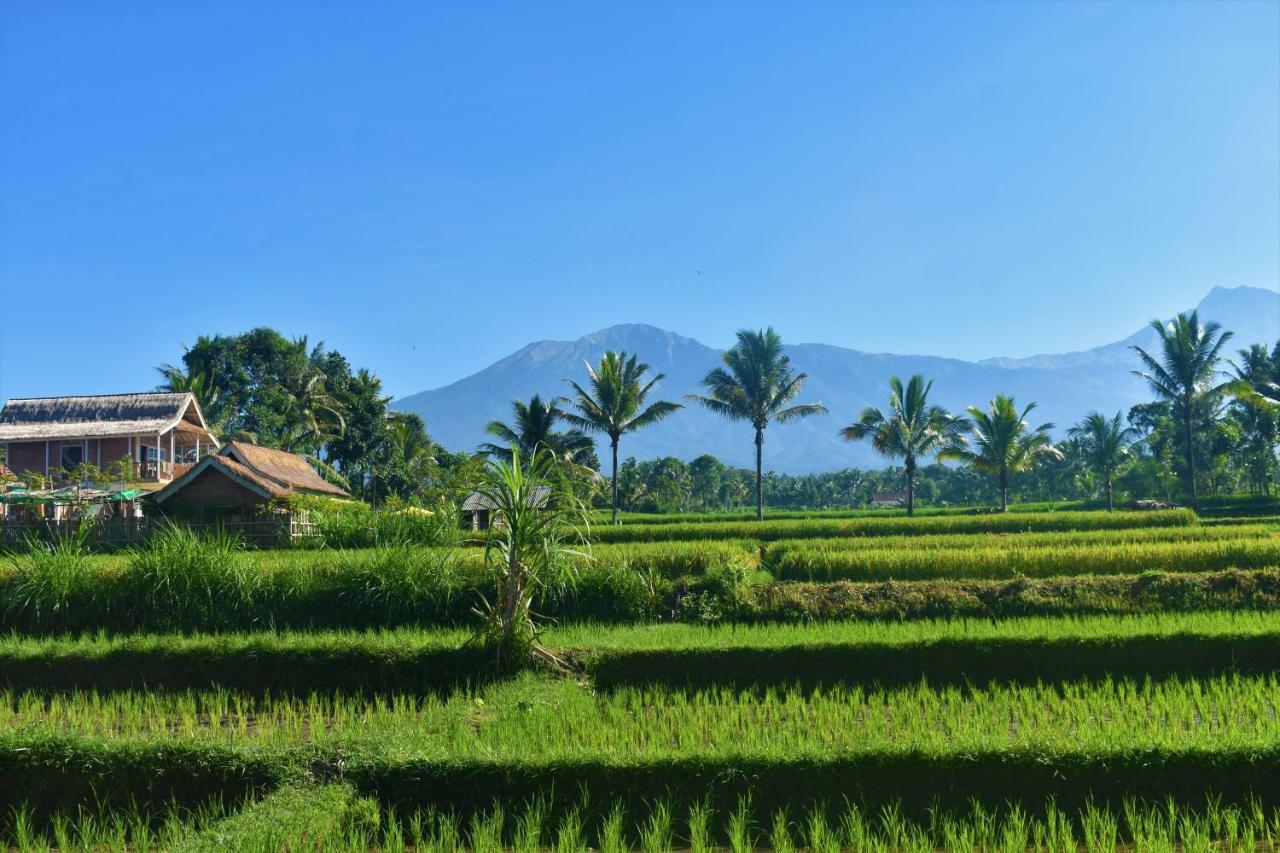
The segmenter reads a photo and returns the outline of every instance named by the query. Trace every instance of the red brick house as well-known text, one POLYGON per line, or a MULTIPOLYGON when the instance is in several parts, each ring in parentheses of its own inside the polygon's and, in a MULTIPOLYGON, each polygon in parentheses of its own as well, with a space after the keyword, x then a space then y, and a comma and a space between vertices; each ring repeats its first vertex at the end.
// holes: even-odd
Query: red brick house
POLYGON ((152 499, 161 510, 174 515, 233 516, 247 517, 257 514, 263 507, 297 495, 314 495, 349 499, 349 493, 321 478, 305 459, 293 453, 231 441, 218 454, 205 457, 187 472, 154 494, 152 499))
POLYGON ((55 481, 64 479, 64 474, 86 463, 104 470, 125 459, 135 480, 162 483, 171 481, 219 446, 193 395, 187 392, 149 392, 145 393, 19 399, 9 400, 0 412, 0 443, 6 446, 8 467, 16 474, 35 472, 55 481))

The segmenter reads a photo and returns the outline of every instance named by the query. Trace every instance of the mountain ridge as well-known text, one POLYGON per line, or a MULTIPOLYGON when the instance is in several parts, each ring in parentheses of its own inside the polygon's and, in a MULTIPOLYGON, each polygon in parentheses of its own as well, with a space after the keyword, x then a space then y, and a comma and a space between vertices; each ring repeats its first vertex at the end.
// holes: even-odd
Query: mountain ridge
MULTIPOLYGON (((997 392, 1013 394, 1019 402, 1038 401, 1040 420, 1056 422, 1059 433, 1090 410, 1113 412, 1149 398, 1144 382, 1130 372, 1138 366, 1131 345, 1150 346, 1156 333, 1146 325, 1124 339, 1082 351, 1015 358, 997 357, 975 361, 925 354, 870 353, 821 342, 791 344, 785 347, 797 368, 811 375, 802 400, 825 402, 832 414, 768 430, 765 443, 765 467, 786 473, 806 473, 852 466, 881 467, 886 463, 865 444, 848 444, 837 436, 838 428, 854 419, 864 405, 884 405, 888 376, 921 372, 935 381, 936 402, 952 410, 986 402, 997 392)), ((584 378, 583 360, 595 362, 607 348, 637 353, 654 371, 668 374, 654 397, 678 401, 697 388, 701 377, 720 361, 722 351, 684 335, 646 323, 625 323, 600 329, 573 340, 547 339, 531 342, 485 368, 446 385, 397 399, 392 407, 423 415, 434 438, 452 450, 469 450, 485 439, 484 423, 509 417, 511 398, 566 394, 565 377, 584 378)), ((644 458, 670 454, 687 459, 709 452, 732 465, 750 465, 753 455, 749 429, 691 406, 663 422, 624 438, 621 455, 644 458)), ((1238 333, 1227 348, 1232 352, 1251 343, 1273 344, 1280 335, 1280 292, 1254 287, 1214 288, 1198 304, 1202 319, 1217 320, 1238 333)))

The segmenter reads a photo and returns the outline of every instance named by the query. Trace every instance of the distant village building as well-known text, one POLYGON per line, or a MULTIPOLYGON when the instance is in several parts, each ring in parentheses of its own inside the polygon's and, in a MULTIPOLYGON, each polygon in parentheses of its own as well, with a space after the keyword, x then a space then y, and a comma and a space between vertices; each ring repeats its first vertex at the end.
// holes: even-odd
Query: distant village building
MULTIPOLYGON (((467 497, 462 506, 462 527, 474 530, 485 530, 490 528, 495 504, 493 500, 482 491, 476 491, 467 497)), ((535 509, 541 509, 547 506, 551 496, 551 486, 534 486, 529 493, 528 504, 535 509)))
POLYGON ((896 492, 873 492, 871 502, 871 506, 875 508, 891 508, 902 507, 906 505, 908 496, 906 491, 900 491, 896 492))
POLYGON ((210 517, 249 517, 259 514, 263 508, 298 495, 313 495, 340 498, 351 497, 346 491, 324 480, 303 457, 289 452, 231 441, 216 455, 204 457, 184 474, 153 495, 155 505, 167 514, 210 517))
POLYGON ((205 454, 218 450, 218 442, 208 427, 193 394, 185 392, 150 392, 144 393, 14 399, 8 401, 0 412, 0 443, 6 447, 7 466, 16 474, 34 472, 55 483, 67 480, 65 474, 87 464, 103 470, 125 461, 130 480, 164 484, 183 474, 205 454))

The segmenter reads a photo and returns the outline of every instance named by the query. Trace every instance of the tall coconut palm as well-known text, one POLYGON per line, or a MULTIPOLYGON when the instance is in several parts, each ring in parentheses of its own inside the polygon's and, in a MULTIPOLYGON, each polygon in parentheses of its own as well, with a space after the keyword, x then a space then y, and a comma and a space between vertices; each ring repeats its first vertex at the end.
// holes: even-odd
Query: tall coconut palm
POLYGON ((583 464, 595 448, 589 436, 577 428, 558 433, 556 427, 565 417, 560 405, 562 397, 544 401, 540 395, 534 395, 527 403, 518 399, 512 401, 513 419, 511 425, 495 420, 486 425, 486 432, 498 438, 500 443, 485 443, 480 445, 480 453, 510 462, 513 446, 527 458, 540 448, 563 460, 583 464))
POLYGON ((562 419, 586 432, 603 433, 609 437, 611 452, 612 523, 618 523, 618 449, 621 436, 657 422, 681 408, 681 404, 658 400, 645 407, 646 399, 657 383, 666 377, 661 372, 645 383, 644 376, 650 366, 638 362, 635 355, 607 351, 597 367, 584 362, 589 376, 590 392, 571 380, 566 380, 576 393, 573 402, 576 412, 564 412, 562 419))
POLYGON ((1041 460, 1062 458, 1062 453, 1053 446, 1049 433, 1054 424, 1046 423, 1032 429, 1025 418, 1037 405, 1033 402, 1019 412, 1012 397, 998 394, 985 410, 975 406, 967 407, 972 424, 968 439, 972 447, 958 443, 942 450, 938 459, 965 463, 980 472, 998 476, 1001 495, 1001 511, 1007 511, 1009 474, 1028 470, 1041 460))
POLYGON ((939 406, 928 404, 928 396, 933 383, 917 373, 911 377, 905 387, 897 376, 890 376, 891 391, 888 415, 875 407, 864 408, 857 421, 841 430, 841 436, 850 442, 870 438, 874 449, 886 457, 904 459, 907 485, 907 514, 914 515, 914 480, 918 460, 955 444, 962 433, 972 427, 967 420, 950 414, 939 406))
POLYGON ((714 368, 701 382, 708 390, 708 395, 690 394, 688 398, 731 420, 747 421, 753 426, 755 436, 756 520, 763 520, 762 455, 764 432, 770 422, 787 423, 828 411, 821 403, 788 405, 800 394, 808 374, 795 372, 776 332, 771 327, 760 331, 742 330, 737 333, 737 342, 723 356, 724 367, 714 368))
POLYGON ((1196 310, 1186 314, 1180 314, 1168 324, 1153 319, 1150 326, 1159 334, 1160 350, 1158 359, 1137 345, 1133 347, 1146 369, 1133 372, 1146 380, 1159 398, 1168 403, 1182 426, 1186 468, 1186 490, 1193 507, 1198 505, 1193 429, 1196 410, 1210 396, 1222 390, 1213 384, 1222 348, 1232 336, 1231 332, 1222 330, 1217 322, 1201 324, 1196 310))
POLYGON ((318 370, 309 368, 304 372, 289 377, 281 384, 285 394, 286 429, 279 438, 281 449, 318 448, 345 433, 346 423, 342 410, 342 404, 328 392, 325 375, 318 370))
POLYGON ((1114 504, 1113 498, 1114 478, 1131 456, 1131 444, 1137 433, 1135 429, 1124 424, 1119 411, 1110 419, 1097 411, 1087 414, 1083 420, 1068 430, 1068 435, 1079 442, 1079 447, 1084 465, 1104 481, 1108 510, 1113 510, 1114 504))

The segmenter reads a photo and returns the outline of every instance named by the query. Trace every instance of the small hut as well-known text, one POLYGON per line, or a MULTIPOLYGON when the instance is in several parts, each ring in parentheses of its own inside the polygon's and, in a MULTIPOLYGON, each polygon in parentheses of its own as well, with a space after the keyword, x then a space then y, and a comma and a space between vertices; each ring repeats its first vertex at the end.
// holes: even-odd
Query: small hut
POLYGON ((155 494, 152 499, 160 509, 168 514, 221 518, 247 518, 259 515, 263 510, 297 495, 315 495, 339 498, 350 498, 346 491, 324 480, 303 457, 289 452, 233 441, 227 443, 218 455, 205 457, 186 473, 155 494))
MULTIPOLYGON (((491 497, 483 491, 476 491, 467 497, 462 506, 462 524, 464 528, 474 530, 485 530, 490 528, 495 504, 491 497)), ((544 509, 548 504, 552 491, 550 486, 535 486, 529 491, 528 505, 536 509, 544 509)))

